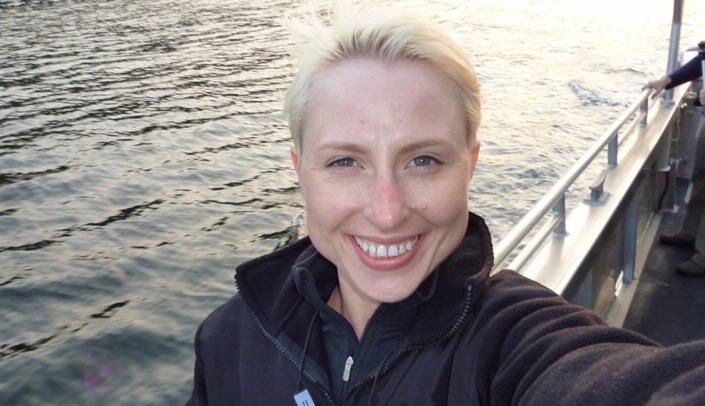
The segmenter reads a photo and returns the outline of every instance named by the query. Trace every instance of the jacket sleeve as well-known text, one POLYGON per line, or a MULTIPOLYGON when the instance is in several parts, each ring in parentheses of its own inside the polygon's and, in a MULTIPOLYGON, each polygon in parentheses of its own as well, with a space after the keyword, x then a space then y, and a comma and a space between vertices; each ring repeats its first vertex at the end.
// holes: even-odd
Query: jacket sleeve
POLYGON ((194 368, 193 388, 191 398, 187 401, 186 406, 195 406, 206 405, 208 404, 203 364, 203 360, 201 354, 199 341, 203 325, 202 323, 197 330, 194 341, 194 347, 196 358, 194 368))
POLYGON ((664 348, 649 339, 628 330, 608 326, 592 311, 568 303, 558 296, 540 293, 541 285, 509 279, 508 288, 517 292, 504 296, 501 310, 493 322, 506 326, 494 338, 499 344, 493 354, 494 360, 488 403, 495 405, 668 405, 705 405, 705 342, 697 342, 664 348))
POLYGON ((697 79, 702 76, 702 65, 700 57, 696 56, 687 63, 675 71, 668 75, 672 81, 670 85, 665 89, 670 89, 680 85, 687 82, 697 79))
MULTIPOLYGON (((241 404, 241 388, 239 356, 241 350, 240 339, 241 316, 244 310, 240 305, 237 294, 211 313, 201 324, 196 333, 194 341, 195 356, 193 390, 187 405, 224 405, 241 404)), ((255 332, 260 335, 259 331, 255 332)))

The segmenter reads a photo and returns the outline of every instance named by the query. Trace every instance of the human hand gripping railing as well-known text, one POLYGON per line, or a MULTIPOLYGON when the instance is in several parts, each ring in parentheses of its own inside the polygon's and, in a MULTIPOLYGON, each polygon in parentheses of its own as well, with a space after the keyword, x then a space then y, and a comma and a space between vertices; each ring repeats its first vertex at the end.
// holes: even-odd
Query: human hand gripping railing
POLYGON ((605 146, 609 144, 608 159, 608 167, 613 168, 617 166, 618 159, 617 152, 619 141, 617 136, 623 125, 631 120, 633 123, 622 133, 629 134, 637 123, 645 127, 648 113, 649 96, 651 89, 642 92, 637 100, 624 111, 613 123, 609 128, 566 174, 546 193, 506 236, 499 241, 495 250, 495 265, 493 273, 501 269, 503 264, 524 239, 548 212, 552 209, 552 217, 537 233, 509 266, 518 272, 552 231, 555 238, 561 238, 566 234, 565 223, 565 193, 568 189, 592 162, 605 146), (640 113, 632 120, 638 109, 640 113))

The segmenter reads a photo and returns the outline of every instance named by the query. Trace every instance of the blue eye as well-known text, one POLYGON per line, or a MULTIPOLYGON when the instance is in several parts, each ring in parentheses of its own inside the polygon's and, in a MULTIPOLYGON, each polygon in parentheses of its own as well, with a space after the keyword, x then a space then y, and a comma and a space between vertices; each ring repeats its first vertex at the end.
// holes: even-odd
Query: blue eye
POLYGON ((343 167, 350 167, 357 166, 357 162, 353 159, 348 157, 344 158, 342 158, 334 161, 328 166, 343 167))
POLYGON ((428 166, 439 163, 439 161, 432 157, 427 155, 422 155, 424 156, 420 156, 413 159, 410 166, 414 166, 423 167, 428 166))

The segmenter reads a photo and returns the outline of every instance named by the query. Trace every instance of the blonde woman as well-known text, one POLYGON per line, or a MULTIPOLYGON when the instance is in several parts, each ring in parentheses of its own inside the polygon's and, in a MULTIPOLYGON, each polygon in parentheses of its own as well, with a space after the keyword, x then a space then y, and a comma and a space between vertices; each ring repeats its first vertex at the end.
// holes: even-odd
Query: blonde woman
POLYGON ((330 27, 318 21, 291 20, 288 25, 303 39, 298 73, 288 93, 285 106, 293 139, 291 156, 305 200, 309 236, 289 246, 239 266, 236 276, 238 294, 208 317, 195 334, 196 362, 192 405, 580 405, 675 404, 705 401, 705 346, 701 344, 665 349, 636 334, 606 326, 593 312, 569 304, 549 290, 508 270, 490 278, 493 261, 491 238, 483 219, 468 211, 468 190, 480 150, 476 135, 480 120, 480 87, 472 66, 462 49, 427 21, 392 8, 379 9, 367 3, 361 6, 340 4, 333 13, 330 27), (691 398, 676 398, 685 392, 691 398))

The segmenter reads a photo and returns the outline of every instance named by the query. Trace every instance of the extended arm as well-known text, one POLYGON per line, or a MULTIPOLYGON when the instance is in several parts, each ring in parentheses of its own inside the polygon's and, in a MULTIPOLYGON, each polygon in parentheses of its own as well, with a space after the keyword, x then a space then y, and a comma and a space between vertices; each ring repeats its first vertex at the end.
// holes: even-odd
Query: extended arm
POLYGON ((698 78, 702 75, 702 66, 700 57, 696 56, 687 63, 669 75, 668 75, 671 79, 671 83, 666 89, 672 88, 684 83, 689 82, 698 78))
POLYGON ((652 98, 657 96, 662 91, 665 89, 670 89, 679 85, 699 78, 702 74, 701 60, 699 56, 696 56, 687 63, 675 71, 670 74, 648 82, 642 87, 642 90, 649 89, 653 89, 652 98))
POLYGON ((504 298, 501 311, 492 320, 488 320, 487 330, 494 328, 501 330, 485 337, 488 352, 492 341, 500 342, 491 355, 494 361, 488 369, 497 371, 490 378, 489 404, 510 405, 701 405, 705 404, 705 342, 698 342, 665 348, 646 338, 627 330, 608 326, 593 312, 567 303, 561 297, 540 294, 538 286, 522 283, 519 279, 509 278, 501 283, 506 284, 512 293, 504 298), (510 296, 524 297, 513 301, 510 296))

